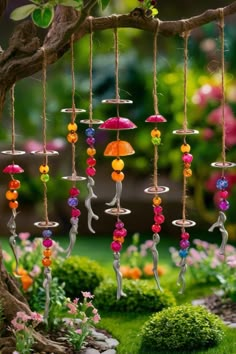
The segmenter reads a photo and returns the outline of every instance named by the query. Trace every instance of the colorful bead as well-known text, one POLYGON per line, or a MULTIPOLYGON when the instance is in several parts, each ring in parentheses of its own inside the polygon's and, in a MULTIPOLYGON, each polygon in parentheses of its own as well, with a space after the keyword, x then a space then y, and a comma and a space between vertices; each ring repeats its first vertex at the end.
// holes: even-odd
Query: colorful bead
POLYGON ((216 183, 216 188, 220 190, 224 190, 224 189, 228 188, 228 181, 224 178, 226 177, 221 177, 223 178, 218 179, 216 183))
POLYGON ((126 237, 127 235, 127 230, 124 228, 120 228, 122 229, 115 229, 113 233, 113 236, 120 237, 126 237))
POLYGON ((11 179, 13 180, 9 181, 8 185, 9 189, 19 189, 21 185, 20 181, 15 179, 11 179))
POLYGON ((223 199, 226 199, 227 198, 229 194, 227 190, 224 190, 219 192, 219 197, 223 199))
POLYGON ((181 238, 185 240, 188 240, 190 236, 188 232, 184 232, 181 234, 181 238))
POLYGON ((7 200, 16 200, 18 197, 18 192, 15 190, 8 190, 5 194, 7 200))
POLYGON ((45 173, 46 174, 42 174, 40 177, 41 181, 45 183, 46 183, 50 180, 50 176, 49 175, 45 173))
POLYGON ((223 211, 225 211, 229 209, 230 205, 230 204, 226 199, 225 201, 224 199, 220 201, 218 207, 219 205, 219 209, 223 211))
POLYGON ((78 199, 75 197, 70 197, 68 200, 68 205, 71 207, 76 207, 78 204, 78 199))
POLYGON ((185 249, 189 247, 190 246, 190 242, 188 240, 182 239, 180 242, 180 247, 183 249, 185 249))
POLYGON ((188 254, 188 250, 186 249, 183 249, 179 250, 179 256, 182 258, 186 258, 188 254))
POLYGON ((87 155, 92 156, 94 156, 96 153, 96 149, 94 148, 89 147, 88 149, 87 147, 87 155))
POLYGON ((155 223, 160 224, 164 223, 165 219, 164 215, 160 214, 161 215, 154 215, 154 219, 155 223))
POLYGON ((67 141, 70 143, 76 143, 78 140, 78 134, 74 132, 70 132, 67 136, 67 141))
POLYGON ((113 171, 111 175, 113 181, 118 182, 124 181, 123 180, 125 176, 123 172, 117 171, 113 171))
POLYGON ((10 201, 9 203, 9 207, 12 209, 17 209, 19 205, 18 202, 19 201, 13 200, 15 201, 10 201))
POLYGON ((50 249, 46 249, 43 251, 43 255, 48 258, 52 255, 52 251, 50 249))
POLYGON ((193 155, 189 154, 190 153, 186 153, 182 155, 182 159, 184 163, 190 163, 190 165, 193 159, 193 155))
POLYGON ((118 220, 115 225, 116 228, 118 229, 122 229, 124 227, 124 223, 120 220, 118 220))
POLYGON ((45 238, 43 241, 43 245, 45 248, 49 248, 52 247, 53 243, 53 241, 49 238, 45 238))
POLYGON ((154 212, 155 214, 159 214, 162 213, 163 209, 160 205, 154 207, 154 212))
POLYGON ((49 166, 44 164, 40 165, 39 169, 40 173, 47 174, 49 171, 49 166))
POLYGON ((43 229, 42 236, 45 238, 50 238, 52 235, 52 231, 49 229, 45 229, 44 231, 43 229))
POLYGON ((46 257, 42 259, 42 262, 43 266, 48 267, 50 266, 52 262, 50 258, 46 257))
POLYGON ((90 127, 86 129, 85 132, 86 136, 91 137, 93 137, 95 134, 95 129, 91 127, 90 127))
POLYGON ((91 146, 93 146, 96 140, 94 140, 96 139, 92 137, 88 137, 86 140, 86 143, 91 146))
POLYGON ((69 123, 67 127, 68 129, 68 131, 73 132, 77 131, 78 127, 76 123, 69 123))
POLYGON ((75 197, 79 195, 80 193, 79 189, 75 187, 72 187, 69 191, 69 193, 71 197, 75 197))
POLYGON ((158 224, 153 224, 152 227, 152 232, 155 233, 159 233, 161 230, 161 226, 158 224))
POLYGON ((152 201, 153 201, 153 205, 158 206, 161 204, 162 200, 160 197, 156 196, 155 196, 152 201))
POLYGON ((152 140, 153 145, 160 145, 161 142, 161 138, 156 137, 152 138, 151 142, 152 140))
POLYGON ((86 168, 86 174, 89 176, 93 177, 96 173, 96 169, 93 167, 90 166, 86 168))
POLYGON ((112 168, 116 171, 121 171, 124 167, 124 161, 122 159, 118 158, 116 160, 115 158, 112 162, 112 168))
POLYGON ((77 218, 81 215, 81 211, 79 209, 75 208, 74 207, 71 211, 71 216, 77 218))
POLYGON ((151 133, 151 137, 154 138, 160 138, 161 134, 160 130, 159 130, 156 128, 152 130, 151 133))
POLYGON ((119 252, 122 248, 122 244, 121 243, 117 241, 113 241, 111 244, 111 249, 115 252, 119 252))
POLYGON ((88 157, 86 161, 87 165, 91 167, 95 166, 96 164, 96 159, 92 157, 88 157))
POLYGON ((185 168, 183 171, 183 175, 186 177, 191 177, 192 175, 192 170, 189 168, 185 168))
POLYGON ((189 153, 191 149, 189 144, 185 143, 186 144, 182 144, 180 149, 182 153, 189 153))

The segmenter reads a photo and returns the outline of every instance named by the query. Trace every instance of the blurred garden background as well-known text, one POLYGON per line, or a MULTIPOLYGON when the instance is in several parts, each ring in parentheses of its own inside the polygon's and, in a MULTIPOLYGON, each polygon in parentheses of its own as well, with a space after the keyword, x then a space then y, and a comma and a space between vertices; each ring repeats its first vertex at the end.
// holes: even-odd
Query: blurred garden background
MULTIPOLYGON (((214 198, 216 175, 218 171, 210 166, 211 162, 219 160, 221 151, 220 102, 221 97, 220 56, 220 42, 218 24, 214 22, 191 32, 189 42, 188 116, 189 126, 199 130, 200 134, 188 139, 194 159, 192 166, 193 175, 188 181, 188 217, 197 221, 197 227, 192 231, 196 236, 208 227, 217 217, 214 198)), ((121 97, 133 100, 133 104, 120 107, 121 116, 130 118, 137 126, 135 130, 122 132, 122 138, 131 142, 136 154, 125 158, 125 179, 123 183, 122 206, 132 210, 131 214, 125 217, 126 226, 131 234, 135 232, 149 233, 152 222, 152 205, 150 196, 144 193, 144 189, 152 184, 153 162, 153 148, 150 138, 151 126, 144 121, 153 112, 152 88, 153 84, 152 71, 153 35, 137 29, 119 29, 119 84, 121 97)), ((167 123, 161 125, 162 141, 159 151, 159 183, 170 187, 170 191, 162 196, 166 219, 163 232, 170 235, 179 234, 170 222, 179 217, 182 198, 182 167, 180 151, 181 137, 172 134, 172 131, 181 127, 183 116, 183 39, 179 36, 168 38, 160 35, 158 39, 158 96, 160 113, 167 119, 167 123)), ((59 157, 50 157, 50 184, 48 182, 49 216, 60 223, 58 234, 65 234, 69 228, 69 208, 66 201, 69 184, 60 178, 71 171, 70 147, 66 140, 68 117, 59 111, 63 108, 71 106, 71 88, 70 53, 68 53, 55 64, 48 68, 47 81, 47 141, 51 148, 59 151, 59 157)), ((29 152, 38 148, 42 140, 42 93, 41 72, 17 83, 15 89, 16 147, 29 152)), ((93 94, 94 118, 105 120, 115 114, 114 107, 100 103, 103 99, 115 97, 113 30, 94 33, 93 41, 93 94)), ((20 214, 17 218, 19 229, 35 233, 33 223, 43 216, 42 191, 38 168, 41 158, 28 154, 15 159, 26 171, 21 176, 22 185, 19 196, 20 214)), ((110 201, 114 194, 114 183, 111 179, 111 159, 103 156, 104 149, 108 142, 114 139, 115 133, 97 130, 96 136, 97 158, 97 169, 95 191, 98 198, 93 200, 94 211, 99 215, 99 221, 94 221, 93 225, 98 234, 110 234, 115 220, 104 213, 105 203, 110 201)), ((227 161, 235 161, 236 121, 235 43, 236 39, 235 16, 226 18, 225 33, 226 92, 227 161)), ((78 116, 78 120, 88 118, 89 92, 89 40, 88 35, 75 45, 76 93, 76 106, 84 109, 88 112, 78 116)), ((227 5, 230 1, 199 1, 193 6, 187 1, 176 2, 170 1, 159 1, 158 6, 160 20, 172 20, 196 15, 209 8, 214 8, 227 5)), ((231 208, 227 211, 228 227, 231 239, 235 240, 235 223, 236 169, 230 169, 229 174, 231 208)), ((11 134, 10 103, 8 98, 1 122, 0 138, 2 150, 9 149, 11 142, 11 134)), ((85 175, 86 161, 85 125, 80 124, 76 156, 77 173, 85 175)), ((8 18, 10 13, 16 5, 15 1, 11 1, 0 28, 2 48, 6 46, 15 23, 8 18)), ((7 233, 6 225, 9 210, 4 195, 8 177, 2 176, 0 189, 2 197, 0 201, 1 230, 7 233)), ((112 1, 106 10, 106 14, 128 12, 140 4, 137 0, 128 1, 112 1)), ((82 205, 87 193, 86 182, 79 182, 81 192, 80 205, 82 212, 79 225, 79 234, 84 235, 89 234, 87 227, 87 211, 82 205)), ((0 163, 1 170, 6 164, 9 157, 1 156, 0 163)), ((27 1, 17 1, 18 5, 27 1)))

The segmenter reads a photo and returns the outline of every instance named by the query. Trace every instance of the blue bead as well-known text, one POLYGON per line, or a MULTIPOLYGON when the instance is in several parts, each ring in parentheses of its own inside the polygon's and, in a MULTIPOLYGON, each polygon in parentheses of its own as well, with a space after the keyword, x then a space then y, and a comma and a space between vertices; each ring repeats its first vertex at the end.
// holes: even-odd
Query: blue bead
POLYGON ((68 200, 68 205, 71 207, 76 207, 78 204, 78 199, 75 197, 70 197, 68 200))
POLYGON ((223 190, 228 188, 228 182, 225 178, 221 178, 217 180, 216 184, 216 188, 220 190, 223 190))
POLYGON ((188 253, 187 249, 183 249, 179 250, 179 256, 182 258, 186 258, 188 254, 188 253))
POLYGON ((87 137, 91 137, 95 135, 95 129, 90 127, 86 129, 85 132, 85 133, 87 137))
POLYGON ((52 235, 52 231, 48 229, 47 230, 43 230, 42 235, 42 236, 46 238, 50 238, 52 235))

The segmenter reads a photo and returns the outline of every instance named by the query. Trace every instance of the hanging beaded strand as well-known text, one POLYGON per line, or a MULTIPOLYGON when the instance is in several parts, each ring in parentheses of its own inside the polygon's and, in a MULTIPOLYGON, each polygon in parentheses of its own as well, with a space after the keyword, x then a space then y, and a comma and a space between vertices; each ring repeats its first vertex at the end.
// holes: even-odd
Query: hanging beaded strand
POLYGON ((219 212, 217 221, 210 227, 208 231, 212 232, 215 228, 219 228, 222 236, 222 240, 219 253, 223 256, 225 253, 225 247, 227 243, 228 237, 228 233, 224 225, 226 221, 226 216, 224 212, 229 209, 230 205, 227 199, 228 197, 228 181, 225 175, 225 170, 236 166, 236 163, 226 161, 226 146, 225 142, 226 138, 226 133, 225 110, 225 68, 224 45, 224 11, 222 7, 219 11, 219 24, 221 44, 221 89, 222 93, 221 106, 222 115, 221 124, 222 132, 221 161, 219 162, 213 162, 210 166, 221 169, 221 176, 216 182, 218 205, 219 212))
POLYGON ((59 224, 53 221, 49 221, 48 212, 47 184, 50 180, 48 160, 48 156, 53 156, 58 155, 58 151, 47 150, 47 144, 46 135, 47 131, 46 104, 46 93, 47 71, 47 62, 46 51, 42 46, 43 65, 42 66, 42 81, 43 101, 42 124, 43 143, 43 147, 42 151, 32 151, 31 153, 35 155, 41 156, 43 160, 41 165, 39 167, 40 179, 43 184, 43 200, 44 216, 44 220, 34 223, 35 226, 41 229, 43 229, 42 234, 43 239, 42 243, 44 247, 42 263, 44 267, 44 278, 43 287, 45 288, 46 298, 45 304, 44 319, 46 323, 47 321, 49 312, 50 300, 51 269, 50 267, 52 262, 51 255, 52 257, 52 253, 51 249, 53 245, 53 233, 51 229, 57 227, 59 224))
POLYGON ((60 111, 62 112, 70 114, 71 120, 67 127, 68 129, 67 140, 71 145, 71 161, 72 169, 71 176, 65 176, 61 178, 72 182, 72 185, 69 191, 69 195, 67 203, 71 209, 71 215, 70 219, 71 227, 69 231, 69 239, 70 239, 68 247, 64 252, 66 253, 66 257, 69 257, 73 249, 78 231, 78 227, 79 219, 81 212, 78 207, 79 201, 78 196, 79 198, 80 190, 76 186, 76 182, 81 181, 87 178, 77 175, 75 158, 76 154, 76 144, 78 141, 78 135, 77 131, 78 127, 75 121, 76 119, 76 114, 85 112, 85 110, 76 108, 75 101, 75 80, 74 57, 74 35, 72 35, 70 43, 71 49, 71 65, 72 87, 72 108, 65 108, 60 111))
POLYGON ((159 25, 159 21, 157 18, 157 23, 156 30, 154 34, 153 47, 153 96, 154 112, 155 114, 148 117, 145 122, 154 123, 155 125, 154 129, 151 130, 151 141, 154 147, 153 179, 153 186, 146 188, 143 192, 153 195, 153 201, 152 199, 154 218, 154 222, 151 229, 153 233, 153 243, 151 247, 152 256, 153 260, 153 272, 158 289, 161 290, 160 282, 158 273, 158 269, 159 255, 156 246, 160 242, 160 238, 159 234, 161 230, 161 226, 164 222, 165 218, 162 212, 163 210, 162 205, 162 200, 158 194, 164 193, 169 191, 169 188, 164 186, 159 186, 158 179, 158 174, 159 146, 161 143, 161 132, 158 128, 158 123, 166 122, 166 120, 163 116, 159 114, 158 104, 157 87, 157 41, 159 25))
POLYGON ((181 259, 179 266, 181 267, 178 279, 177 284, 181 287, 179 293, 181 294, 184 292, 186 284, 185 281, 185 274, 187 269, 186 258, 188 254, 188 250, 190 245, 189 237, 190 237, 189 233, 184 229, 195 226, 196 224, 195 222, 186 218, 186 214, 187 186, 187 179, 192 176, 191 163, 194 157, 190 153, 191 148, 186 140, 186 136, 189 135, 198 134, 198 130, 188 129, 187 110, 187 83, 188 79, 187 75, 188 73, 187 69, 188 65, 188 44, 189 32, 185 31, 183 34, 184 42, 184 112, 183 127, 182 129, 173 131, 173 134, 183 135, 183 143, 180 148, 182 154, 182 160, 184 164, 183 175, 182 207, 182 219, 177 220, 173 221, 172 224, 181 228, 181 235, 179 255, 181 259))
POLYGON ((93 211, 91 203, 92 199, 97 198, 96 194, 95 194, 93 189, 95 184, 95 182, 93 178, 96 174, 96 161, 95 154, 96 156, 95 141, 96 143, 95 134, 96 132, 92 125, 102 124, 103 120, 93 119, 93 34, 92 21, 92 17, 89 17, 90 25, 90 30, 89 53, 89 112, 89 119, 79 121, 82 123, 90 125, 85 131, 86 138, 86 142, 88 146, 87 151, 86 150, 88 156, 86 162, 87 166, 86 170, 86 174, 88 179, 87 187, 88 191, 88 195, 85 200, 85 206, 88 211, 88 228, 90 232, 95 233, 95 231, 92 226, 92 219, 98 220, 100 218, 93 211))
MULTIPOLYGON (((16 264, 15 271, 16 275, 18 272, 19 258, 17 253, 16 242, 17 235, 16 230, 16 221, 15 221, 17 214, 17 209, 19 205, 18 200, 17 202, 18 196, 18 191, 21 186, 21 182, 17 179, 16 180, 14 174, 20 174, 24 172, 24 170, 12 160, 12 163, 4 168, 3 173, 9 174, 11 178, 8 184, 8 189, 5 194, 10 209, 12 214, 7 224, 7 226, 11 234, 9 238, 9 243, 13 252, 16 264)), ((11 98, 11 150, 1 151, 2 154, 9 155, 13 157, 20 155, 25 154, 25 151, 16 150, 15 147, 15 85, 14 83, 10 90, 11 98)))
MULTIPOLYGON (((128 215, 131 211, 121 207, 120 202, 122 191, 122 182, 125 176, 123 172, 124 162, 120 157, 130 155, 135 153, 132 147, 127 141, 120 140, 120 130, 127 130, 136 128, 136 125, 127 118, 120 117, 119 110, 119 106, 123 104, 129 104, 133 102, 129 100, 121 99, 119 93, 119 61, 118 38, 117 25, 114 29, 115 64, 115 91, 116 95, 115 99, 106 99, 101 102, 116 105, 116 117, 112 117, 106 120, 99 128, 109 130, 116 130, 116 140, 109 143, 104 151, 104 155, 107 156, 115 157, 112 162, 112 169, 111 178, 116 184, 116 194, 110 203, 105 203, 112 208, 105 209, 105 213, 116 216, 115 228, 113 232, 113 240, 111 244, 111 248, 114 256, 113 267, 116 275, 117 285, 117 300, 122 296, 126 296, 122 289, 122 275, 120 271, 120 252, 122 248, 122 245, 127 235, 127 231, 119 216, 128 215)), ((115 21, 118 21, 117 17, 115 21)))

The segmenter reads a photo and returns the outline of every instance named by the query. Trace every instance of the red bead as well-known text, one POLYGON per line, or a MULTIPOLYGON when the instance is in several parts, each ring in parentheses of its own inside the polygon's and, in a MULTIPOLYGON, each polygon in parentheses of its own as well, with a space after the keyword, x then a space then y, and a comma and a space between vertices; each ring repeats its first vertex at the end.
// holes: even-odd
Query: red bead
POLYGON ((93 167, 90 167, 86 168, 86 174, 89 176, 93 177, 96 173, 96 169, 93 167))
POLYGON ((161 215, 155 215, 154 218, 155 223, 160 224, 164 223, 165 219, 164 215, 160 214, 161 215))
POLYGON ((119 252, 121 250, 122 246, 122 244, 121 244, 117 241, 113 241, 111 244, 111 249, 115 252, 119 252))
POLYGON ((185 240, 188 240, 190 236, 188 232, 184 232, 181 234, 181 238, 185 240))
POLYGON ((160 214, 162 212, 163 208, 159 205, 160 206, 155 206, 154 209, 154 213, 156 214, 160 214))
POLYGON ((72 187, 69 192, 69 193, 71 197, 75 197, 79 195, 80 193, 79 189, 75 188, 77 187, 72 187))
POLYGON ((16 189, 20 188, 21 184, 19 180, 11 179, 13 180, 9 181, 8 185, 9 189, 16 189))
POLYGON ((155 233, 157 233, 161 231, 161 226, 158 224, 153 224, 152 227, 152 231, 155 233))
POLYGON ((81 215, 81 211, 80 210, 76 208, 72 208, 71 212, 71 216, 77 218, 75 217, 79 217, 81 215))
POLYGON ((86 161, 87 165, 92 167, 96 165, 96 159, 92 157, 88 157, 86 161))
POLYGON ((219 197, 223 199, 226 199, 228 196, 228 191, 224 190, 225 191, 220 191, 219 193, 219 197))

